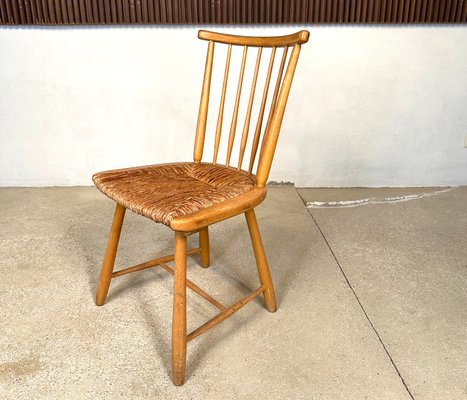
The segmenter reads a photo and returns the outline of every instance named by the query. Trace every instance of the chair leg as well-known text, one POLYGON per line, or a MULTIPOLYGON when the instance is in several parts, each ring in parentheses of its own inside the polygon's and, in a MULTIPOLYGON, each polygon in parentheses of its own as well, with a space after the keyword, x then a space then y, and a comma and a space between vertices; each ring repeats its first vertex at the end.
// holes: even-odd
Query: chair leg
POLYGON ((209 267, 210 263, 210 251, 209 234, 208 227, 206 227, 199 232, 199 247, 201 248, 200 255, 200 262, 201 266, 205 268, 209 267))
POLYGON ((249 231, 253 247, 257 265, 259 277, 261 284, 265 289, 264 293, 264 297, 267 309, 271 312, 275 312, 277 308, 276 305, 275 294, 272 280, 268 264, 255 214, 254 210, 252 209, 244 213, 245 215, 249 231))
POLYGON ((186 244, 187 242, 185 234, 181 232, 175 232, 175 248, 174 271, 174 289, 173 310, 172 333, 172 378, 174 385, 179 386, 183 385, 185 377, 187 340, 186 327, 186 260, 187 256, 186 251, 186 244))
POLYGON ((126 209, 121 204, 116 204, 116 207, 110 232, 108 240, 107 247, 103 261, 99 278, 96 296, 96 305, 100 306, 104 304, 107 296, 114 266, 121 231, 126 209))

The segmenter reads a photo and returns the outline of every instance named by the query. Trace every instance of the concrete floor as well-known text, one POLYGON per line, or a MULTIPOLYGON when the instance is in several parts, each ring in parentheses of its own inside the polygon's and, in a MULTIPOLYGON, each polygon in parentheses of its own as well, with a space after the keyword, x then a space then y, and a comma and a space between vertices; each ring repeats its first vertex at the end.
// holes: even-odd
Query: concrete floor
MULTIPOLYGON (((292 186, 273 186, 257 212, 275 283, 279 308, 275 314, 267 313, 260 298, 188 345, 187 383, 179 389, 170 384, 170 341, 172 278, 162 270, 154 268, 117 278, 112 282, 106 306, 95 307, 93 297, 113 208, 112 202, 92 188, 0 189, 0 399, 379 399, 467 399, 467 187, 444 189, 296 189, 292 186)), ((195 256, 189 260, 189 277, 227 305, 258 285, 245 219, 238 217, 211 228, 212 266, 206 270, 199 267, 195 256)), ((172 251, 170 230, 128 212, 116 265, 128 266, 172 251)), ((189 293, 189 331, 214 315, 217 310, 196 295, 189 293)))

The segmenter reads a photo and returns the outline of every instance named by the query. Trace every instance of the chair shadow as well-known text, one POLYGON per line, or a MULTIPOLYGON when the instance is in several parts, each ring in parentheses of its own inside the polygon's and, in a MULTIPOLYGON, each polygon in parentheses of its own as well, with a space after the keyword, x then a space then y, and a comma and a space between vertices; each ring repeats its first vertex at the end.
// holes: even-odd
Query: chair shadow
MULTIPOLYGON (((68 239, 78 246, 80 252, 83 256, 84 260, 84 267, 88 278, 87 281, 90 294, 94 299, 103 258, 105 253, 109 231, 112 221, 112 215, 113 211, 112 207, 106 207, 105 212, 103 209, 93 210, 94 218, 83 229, 82 222, 70 225, 67 233, 68 239)), ((144 257, 132 260, 124 254, 126 248, 130 247, 128 243, 124 243, 126 239, 133 239, 144 226, 139 226, 133 221, 126 221, 130 218, 125 218, 122 235, 117 252, 114 271, 168 254, 172 253, 173 249, 170 242, 160 242, 156 249, 144 257)), ((106 302, 112 301, 116 297, 144 283, 143 270, 140 274, 132 274, 127 276, 123 276, 116 280, 112 279, 109 290, 108 296, 106 302)))
MULTIPOLYGON (((212 229, 212 266, 206 270, 200 267, 202 271, 214 273, 218 278, 237 290, 239 295, 232 303, 247 295, 253 291, 252 287, 256 287, 256 282, 252 282, 250 276, 256 275, 256 267, 254 255, 245 221, 239 220, 228 228, 227 239, 224 229, 222 247, 216 251, 215 239, 217 228, 212 229), (234 253, 236 246, 243 238, 247 238, 251 252, 248 263, 255 273, 244 271, 240 265, 230 262, 224 253, 234 253)), ((68 234, 77 245, 85 258, 85 266, 90 294, 94 299, 102 259, 105 249, 111 218, 112 210, 106 211, 94 212, 96 218, 88 225, 89 229, 71 225, 68 234)), ((232 323, 223 329, 223 334, 214 338, 210 335, 196 338, 187 357, 186 379, 189 379, 212 350, 212 343, 218 344, 229 339, 247 324, 255 319, 259 312, 267 312, 261 295, 250 302, 262 306, 257 311, 242 319, 242 324, 232 323)), ((297 275, 296 270, 306 256, 304 251, 302 256, 294 260, 299 262, 292 265, 283 260, 274 260, 270 267, 276 290, 276 295, 278 307, 283 300, 292 286, 297 275), (283 270, 283 265, 287 265, 287 274, 283 270)), ((146 283, 148 279, 166 279, 158 276, 149 278, 142 273, 123 277, 118 281, 111 283, 107 303, 130 290, 140 287, 146 283)), ((155 351, 160 358, 167 376, 171 375, 171 362, 170 357, 171 341, 162 335, 155 337, 153 345, 155 351)), ((141 307, 145 324, 155 332, 161 325, 149 306, 141 307)), ((166 254, 172 254, 171 242, 166 245, 159 247, 153 258, 166 254)), ((284 242, 271 244, 271 240, 266 240, 265 249, 268 256, 268 246, 283 246, 284 242)), ((268 227, 268 233, 272 230, 282 231, 282 226, 273 224, 268 227)), ((116 266, 121 263, 121 258, 118 252, 116 266)), ((198 255, 193 255, 194 260, 199 263, 198 255)), ((284 239, 282 234, 273 236, 284 239)), ((262 229, 263 239, 267 231, 262 229)), ((190 241, 197 240, 191 236, 190 241)), ((142 260, 135 260, 135 264, 142 260)))
POLYGON ((89 292, 92 298, 95 296, 102 258, 106 243, 106 235, 102 229, 96 229, 96 227, 101 228, 102 224, 97 224, 88 230, 84 229, 76 223, 70 226, 66 234, 71 241, 78 247, 78 251, 82 254, 89 292))
MULTIPOLYGON (((218 345, 225 341, 229 341, 236 334, 248 324, 256 318, 259 313, 264 312, 268 313, 262 295, 260 295, 249 302, 260 306, 261 308, 250 314, 247 317, 243 316, 241 323, 235 323, 223 321, 219 324, 224 327, 221 335, 217 335, 213 337, 211 332, 206 332, 207 336, 203 335, 194 339, 196 345, 192 345, 187 357, 186 380, 189 379, 211 352, 214 347, 212 344, 218 345)), ((216 257, 212 259, 212 265, 208 268, 218 277, 219 281, 227 282, 236 292, 235 298, 230 300, 229 304, 226 304, 227 307, 249 294, 256 289, 256 285, 252 282, 245 283, 246 279, 238 278, 242 271, 238 271, 238 266, 228 263, 229 257, 216 257)), ((238 230, 231 236, 237 237, 242 236, 243 233, 238 230)), ((253 267, 256 269, 254 257, 252 254, 251 262, 253 267)), ((235 244, 235 240, 229 240, 228 243, 235 244)), ((239 309, 238 315, 242 314, 242 309, 239 309)), ((248 303, 244 307, 252 305, 248 303)))
MULTIPOLYGON (((233 323, 231 322, 227 329, 225 324, 224 327, 223 335, 209 336, 205 336, 203 335, 194 339, 198 343, 193 346, 187 357, 186 376, 186 381, 190 378, 202 363, 204 359, 206 359, 215 346, 209 344, 215 343, 216 346, 223 342, 227 341, 232 337, 237 334, 239 330, 252 321, 262 310, 258 310, 258 311, 242 319, 242 323, 233 323)), ((267 311, 264 307, 264 311, 267 312, 267 311)), ((221 324, 225 322, 224 320, 221 324)), ((206 332, 206 334, 210 334, 206 332)))
MULTIPOLYGON (((283 236, 291 233, 284 232, 283 225, 278 220, 277 224, 273 218, 268 221, 268 229, 261 229, 262 222, 262 218, 258 218, 258 221, 263 239, 264 246, 275 290, 277 305, 278 303, 278 309, 297 279, 297 272, 307 264, 307 259, 309 251, 309 242, 304 240, 302 236, 298 237, 291 234, 288 238, 283 236), (284 248, 289 243, 302 243, 304 245, 295 250, 293 261, 292 263, 289 257, 286 257, 287 252, 278 252, 273 256, 273 248, 284 248), (280 235, 274 234, 274 232, 280 232, 280 235)), ((280 210, 276 210, 276 215, 280 215, 280 210)))
MULTIPOLYGON (((171 339, 167 340, 167 336, 163 335, 150 335, 153 339, 153 347, 155 351, 163 366, 165 372, 167 376, 171 377, 171 339)), ((162 324, 156 318, 156 313, 150 311, 154 307, 145 307, 149 304, 145 304, 141 308, 143 316, 145 323, 153 332, 157 332, 162 324)), ((170 338, 170 334, 168 337, 170 338)))
MULTIPOLYGON (((273 232, 283 232, 283 227, 279 224, 268 227, 271 229, 261 229, 262 221, 258 219, 268 262, 276 294, 276 300, 279 307, 297 278, 296 271, 306 263, 306 250, 309 250, 308 244, 298 238, 293 237, 285 238, 283 234, 274 236, 273 232), (294 256, 294 264, 290 263, 284 255, 280 258, 271 256, 272 251, 267 251, 275 246, 284 248, 284 243, 291 242, 303 242, 305 247, 294 256), (281 239, 281 243, 271 242, 270 237, 281 239), (284 266, 286 266, 287 273, 284 272, 284 266)), ((229 244, 227 249, 225 246, 218 252, 213 248, 211 254, 215 256, 214 263, 218 259, 224 267, 219 275, 219 279, 225 279, 234 286, 245 293, 245 295, 249 293, 248 285, 254 285, 256 282, 249 280, 249 284, 244 284, 238 277, 245 274, 246 271, 235 269, 239 267, 229 263, 230 258, 221 255, 236 245, 241 238, 247 238, 250 255, 247 265, 245 267, 253 269, 252 275, 256 275, 256 262, 246 223, 242 224, 236 224, 234 229, 229 230, 229 239, 224 241, 229 244)), ((253 301, 263 304, 261 295, 253 301)), ((271 225, 270 220, 267 224, 271 225)))

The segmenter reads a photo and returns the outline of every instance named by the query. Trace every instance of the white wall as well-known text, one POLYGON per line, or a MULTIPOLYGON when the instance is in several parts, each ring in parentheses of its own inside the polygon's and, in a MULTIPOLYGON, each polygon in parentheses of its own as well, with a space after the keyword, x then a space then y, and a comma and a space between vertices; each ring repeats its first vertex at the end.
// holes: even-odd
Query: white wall
MULTIPOLYGON (((206 43, 197 40, 195 27, 91 27, 84 28, 0 28, 0 185, 36 186, 49 185, 89 185, 91 174, 98 170, 135 165, 191 159, 206 43)), ((467 184, 467 149, 462 147, 467 128, 467 26, 382 27, 372 26, 309 26, 311 40, 303 48, 270 180, 294 181, 297 186, 410 186, 467 184)), ((300 27, 267 27, 232 28, 218 27, 223 31, 233 31, 239 34, 280 34, 293 31, 300 27)))

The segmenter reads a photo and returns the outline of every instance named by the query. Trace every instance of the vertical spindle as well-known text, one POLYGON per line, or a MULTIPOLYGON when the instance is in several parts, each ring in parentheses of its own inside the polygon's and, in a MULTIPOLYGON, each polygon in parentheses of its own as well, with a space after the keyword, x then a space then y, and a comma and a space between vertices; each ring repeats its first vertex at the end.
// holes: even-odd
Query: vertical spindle
POLYGON ((230 64, 232 45, 229 43, 225 70, 221 98, 221 102, 219 108, 218 119, 217 121, 216 132, 214 150, 213 164, 216 164, 220 141, 223 121, 223 117, 225 101, 227 85, 230 64))
POLYGON ((252 171, 256 155, 260 137, 262 124, 264 116, 265 107, 267 99, 270 82, 271 79, 275 56, 276 51, 276 47, 273 47, 272 49, 266 80, 264 89, 257 123, 253 140, 249 166, 249 172, 252 173, 252 171))
POLYGON ((262 47, 259 47, 256 61, 253 79, 250 94, 247 111, 246 115, 242 134, 240 150, 238 163, 237 170, 240 170, 242 164, 248 138, 249 129, 251 118, 252 109, 256 87, 257 80, 259 68, 261 60, 262 51, 262 47))
POLYGON ((214 51, 214 42, 209 40, 208 50, 206 60, 205 72, 203 82, 202 93, 200 103, 196 132, 194 154, 194 160, 197 164, 201 161, 203 152, 207 118, 212 71, 214 51))
POLYGON ((228 146, 227 157, 226 162, 226 166, 229 166, 234 141, 237 122, 238 116, 239 105, 240 101, 242 86, 244 73, 246 60, 248 47, 244 46, 242 61, 240 72, 239 80, 238 84, 234 109, 230 131, 228 146))

